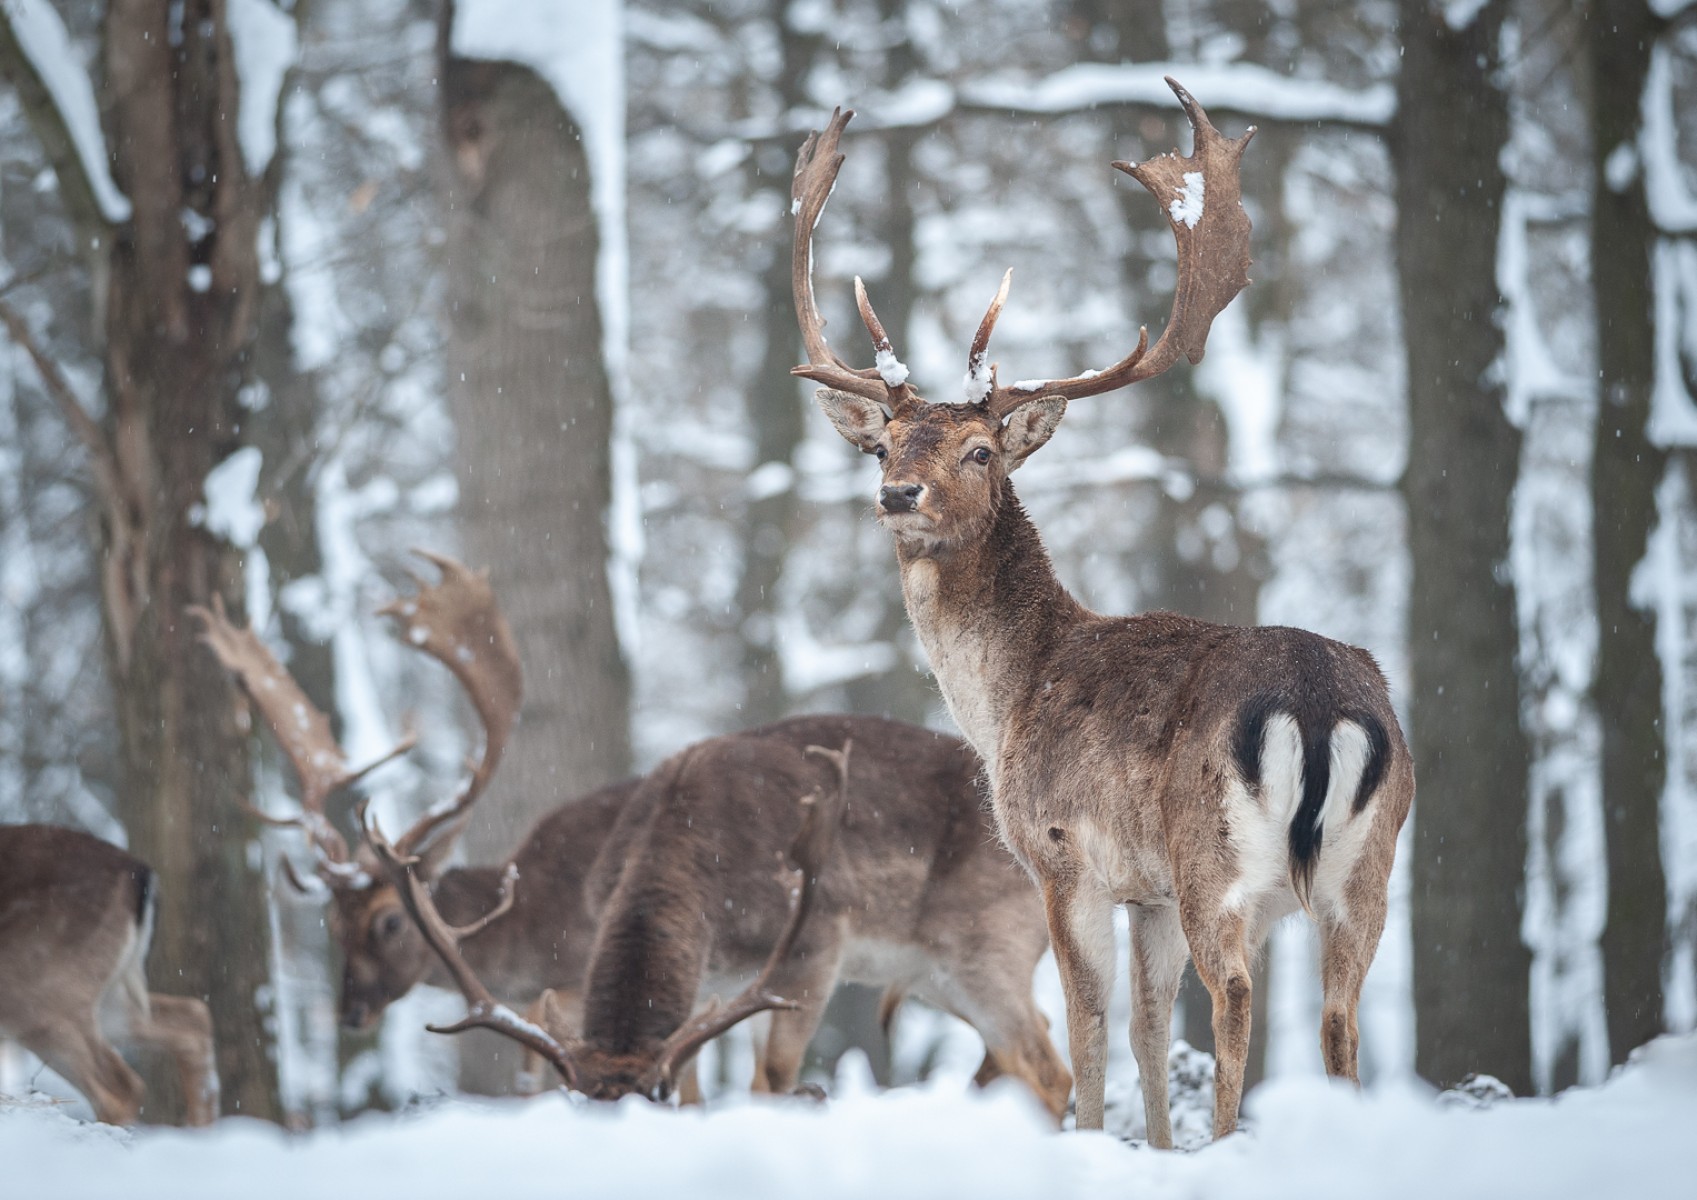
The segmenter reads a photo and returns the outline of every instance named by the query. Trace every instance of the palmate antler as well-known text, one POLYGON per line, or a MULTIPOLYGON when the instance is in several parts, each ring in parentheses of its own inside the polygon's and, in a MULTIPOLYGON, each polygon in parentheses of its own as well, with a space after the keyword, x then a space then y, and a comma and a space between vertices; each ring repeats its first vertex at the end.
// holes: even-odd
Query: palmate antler
MULTIPOLYGON (((264 719, 298 778, 300 811, 295 817, 273 817, 248 804, 249 811, 269 825, 302 828, 316 853, 318 875, 332 886, 348 884, 363 872, 350 858, 348 844, 324 811, 329 796, 410 750, 417 742, 410 732, 395 748, 364 767, 352 769, 332 733, 329 722, 251 628, 238 628, 229 621, 221 596, 214 596, 212 609, 193 605, 186 611, 203 624, 200 639, 234 677, 264 719)), ((304 891, 303 884, 285 858, 285 870, 293 883, 304 891)))
POLYGON ((442 580, 433 585, 414 575, 419 591, 410 598, 397 599, 377 611, 403 621, 405 642, 446 665, 467 692, 485 730, 484 746, 466 782, 452 800, 429 811, 401 837, 395 848, 405 857, 430 849, 438 853, 461 832, 474 804, 483 793, 501 760, 522 700, 522 672, 515 640, 490 586, 487 571, 473 571, 453 559, 422 550, 413 551, 437 566, 442 580))
MULTIPOLYGON (((967 399, 1002 417, 1038 394, 1075 399, 1117 390, 1163 373, 1183 354, 1194 364, 1202 359, 1211 321, 1248 283, 1250 220, 1242 208, 1238 165, 1256 128, 1233 140, 1220 135, 1194 97, 1171 77, 1167 78, 1194 131, 1195 148, 1188 158, 1172 152, 1139 164, 1115 162, 1111 165, 1135 177, 1162 204, 1178 246, 1178 278, 1171 314, 1159 340, 1150 348, 1145 328, 1131 353, 1107 369, 1056 380, 1024 380, 1000 386, 995 365, 986 366, 989 341, 1008 294, 1012 271, 1007 273, 970 346, 966 379, 967 399)), ((812 234, 844 159, 836 149, 851 113, 838 110, 824 132, 810 137, 798 157, 794 195, 796 249, 793 267, 795 301, 810 362, 791 372, 834 389, 877 400, 893 412, 914 399, 904 373, 850 368, 825 343, 811 283, 812 234)), ((883 364, 895 361, 890 345, 857 277, 857 303, 883 364)))
MULTIPOLYGON (((809 912, 814 891, 829 854, 846 805, 850 740, 838 751, 810 745, 807 751, 828 757, 838 766, 839 786, 834 801, 814 792, 799 799, 804 811, 802 825, 786 855, 780 855, 779 881, 789 892, 787 921, 757 976, 730 1002, 721 1006, 715 999, 685 1022, 662 1044, 651 1072, 658 1098, 671 1094, 678 1075, 706 1043, 758 1012, 794 1008, 797 1004, 770 991, 772 975, 790 955, 809 912)), ((360 811, 366 839, 382 868, 397 888, 410 915, 468 1003, 465 1017, 449 1026, 427 1026, 433 1033, 456 1033, 482 1027, 516 1040, 553 1065, 567 1088, 583 1092, 586 1082, 570 1047, 497 1000, 467 964, 458 946, 490 918, 466 928, 454 928, 441 917, 428 890, 416 873, 417 856, 405 855, 360 811)), ((503 904, 510 904, 514 878, 510 872, 504 887, 503 904)))
MULTIPOLYGON (((416 551, 439 568, 442 579, 432 586, 419 579, 417 595, 393 602, 379 611, 405 620, 405 642, 444 663, 467 691, 485 729, 484 747, 465 785, 452 800, 428 812, 396 844, 403 857, 428 852, 439 858, 451 845, 498 765, 522 698, 522 674, 514 641, 484 572, 475 572, 445 556, 416 551)), ((233 626, 217 597, 211 610, 194 606, 188 612, 203 623, 201 639, 235 677, 265 720, 299 779, 301 812, 282 819, 255 812, 269 824, 303 828, 317 854, 319 876, 334 888, 358 883, 364 873, 324 810, 327 797, 415 746, 417 737, 409 733, 397 747, 366 767, 351 769, 325 718, 252 629, 233 626)), ((285 870, 298 887, 299 880, 285 858, 285 870)))

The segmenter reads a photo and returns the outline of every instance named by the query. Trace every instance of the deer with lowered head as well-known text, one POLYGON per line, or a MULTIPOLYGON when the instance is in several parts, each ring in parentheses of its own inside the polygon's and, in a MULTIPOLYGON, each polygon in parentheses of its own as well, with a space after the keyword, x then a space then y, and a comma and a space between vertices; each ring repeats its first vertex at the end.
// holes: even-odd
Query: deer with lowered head
MULTIPOLYGON (((1071 1084, 1031 998, 1030 980, 1048 942, 1041 909, 1016 864, 997 843, 977 788, 978 761, 960 741, 900 723, 861 717, 803 717, 695 744, 607 802, 617 820, 594 830, 602 849, 572 895, 543 862, 537 898, 522 855, 457 912, 442 901, 457 894, 430 881, 443 831, 461 825, 492 774, 518 706, 520 667, 487 581, 450 560, 436 559, 444 581, 385 609, 406 623, 407 641, 455 670, 484 721, 485 750, 457 797, 429 814, 392 845, 372 830, 354 855, 324 814, 324 798, 357 777, 319 714, 251 630, 237 630, 219 613, 199 610, 208 642, 263 714, 300 779, 302 812, 290 821, 307 829, 344 922, 394 944, 403 934, 363 915, 376 906, 395 913, 419 959, 433 953, 444 977, 466 992, 468 978, 479 981, 472 1014, 493 1012, 494 994, 521 1006, 532 997, 480 943, 525 909, 525 924, 540 932, 581 920, 594 934, 542 943, 580 956, 573 970, 560 969, 566 1019, 552 1030, 574 1055, 572 1086, 595 1096, 670 1095, 686 1082, 688 1068, 711 1026, 775 990, 792 1002, 774 1014, 755 1080, 758 1090, 789 1091, 831 991, 839 980, 866 982, 931 1002, 969 1021, 987 1042, 981 1081, 1002 1072, 1024 1080, 1058 1117, 1071 1084), (809 876, 810 899, 788 935, 788 889, 771 872, 804 823, 797 797, 841 793, 842 820, 832 823, 832 851, 809 876), (751 977, 769 981, 710 1018, 690 1016, 696 1001, 751 977), (549 926, 549 902, 562 907, 549 926)), ((535 846, 574 857, 578 849, 561 842, 535 846)), ((409 958, 412 978, 424 976, 424 964, 409 958)))
POLYGON ((1102 1127, 1107 1003, 1115 964, 1112 907, 1127 906, 1132 938, 1133 1039, 1151 1144, 1171 1146, 1166 1067, 1171 1013, 1187 955, 1211 995, 1217 1054, 1214 1135, 1235 1129, 1250 1035, 1251 961, 1275 920, 1302 909, 1319 925, 1323 998, 1320 1045, 1328 1074, 1357 1080, 1359 995, 1383 928, 1395 843, 1414 796, 1414 770, 1379 668, 1366 651, 1293 628, 1223 626, 1168 613, 1109 618, 1087 610, 1061 585, 1010 476, 1054 434, 1069 401, 1117 390, 1162 373, 1182 355, 1199 362, 1211 321, 1247 283, 1249 220, 1239 202, 1238 162, 1252 135, 1224 138, 1189 93, 1169 79, 1195 133, 1194 154, 1112 165, 1136 178, 1162 205, 1178 244, 1178 279, 1170 321, 1153 347, 1145 330, 1132 352, 1107 370, 1002 385, 986 351, 1012 276, 1005 277, 969 348, 965 403, 929 403, 915 392, 857 278, 857 304, 876 351, 876 367, 852 368, 827 345, 811 282, 811 238, 844 158, 837 148, 851 113, 840 112, 802 147, 795 173, 794 297, 809 361, 794 373, 824 385, 818 402, 840 435, 881 464, 878 519, 893 535, 906 606, 953 717, 987 764, 995 819, 1005 841, 1039 886, 1063 983, 1080 1128, 1102 1127))
POLYGON ((86 1098, 100 1122, 131 1125, 140 1115, 146 1088, 115 1048, 113 1042, 160 1050, 170 1056, 178 1072, 188 1125, 209 1125, 218 1115, 219 1090, 210 1013, 199 999, 149 992, 144 970, 156 912, 156 875, 146 863, 91 835, 56 825, 0 825, 0 1038, 12 1037, 62 1076, 86 1098))

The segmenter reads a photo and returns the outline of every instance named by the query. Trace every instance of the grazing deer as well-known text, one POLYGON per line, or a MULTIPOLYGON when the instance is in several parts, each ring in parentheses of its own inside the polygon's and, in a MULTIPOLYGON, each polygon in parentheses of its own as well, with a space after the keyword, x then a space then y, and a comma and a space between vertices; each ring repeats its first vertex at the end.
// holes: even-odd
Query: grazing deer
MULTIPOLYGON (((639 784, 588 884, 601 923, 588 971, 581 1035, 553 1051, 526 1030, 526 1044, 557 1067, 572 1089, 606 1100, 635 1092, 662 1100, 703 1042, 757 1011, 774 1010, 756 1090, 793 1091, 806 1048, 837 982, 860 982, 887 988, 886 1010, 904 994, 924 1000, 971 1023, 987 1043, 980 1083, 1005 1073, 1025 1081, 1058 1120, 1072 1086, 1031 997, 1030 980, 1047 943, 1040 908, 1017 867, 1000 847, 978 797, 976 757, 957 739, 871 716, 799 717, 698 743, 662 763, 639 784), (786 880, 774 880, 770 868, 786 847, 810 883, 798 905, 785 906, 786 880), (702 997, 726 990, 754 975, 732 1004, 691 1014, 702 997), (796 808, 794 796, 832 796, 840 815, 820 817, 817 799, 796 808)), ((467 986, 473 1024, 514 1025, 507 1014, 491 1023, 487 998, 467 986)), ((452 932, 436 931, 432 946, 458 941, 452 932)))
POLYGON ((144 1084, 112 1045, 113 1041, 161 1050, 173 1059, 179 1074, 189 1125, 208 1125, 217 1117, 219 1094, 210 1014, 201 1000, 148 992, 144 968, 154 923, 156 876, 144 862, 86 833, 49 825, 0 825, 0 1037, 15 1038, 83 1094, 99 1121, 119 1125, 136 1122, 144 1096, 144 1084))
MULTIPOLYGON (((818 748, 856 742, 844 820, 795 955, 772 967, 775 979, 802 1007, 775 1017, 757 1068, 757 1088, 790 1091, 829 994, 840 979, 882 985, 938 1005, 970 1022, 985 1039, 988 1059, 980 1080, 1005 1072, 1026 1081, 1058 1116, 1071 1084, 1031 998, 1029 982, 1048 941, 1040 908, 1013 860, 997 844, 977 788, 978 761, 961 742, 912 726, 872 718, 812 716, 709 740, 684 751, 607 803, 619 813, 579 894, 560 897, 564 911, 600 925, 590 953, 587 939, 560 940, 586 964, 559 975, 568 990, 568 1027, 582 1009, 583 1036, 573 1039, 590 1095, 670 1094, 699 1045, 665 1060, 664 1039, 686 1025, 695 996, 756 972, 780 937, 785 900, 769 869, 791 839, 795 798, 825 788, 818 748), (641 1071, 629 1068, 631 1055, 647 1059, 641 1071)), ((287 821, 306 829, 347 926, 398 943, 408 891, 371 836, 356 856, 324 815, 325 798, 369 770, 352 770, 319 713, 250 630, 237 630, 217 611, 195 610, 206 626, 204 638, 259 708, 300 778, 301 814, 287 821)), ((458 830, 495 768, 520 695, 519 667, 487 582, 450 560, 435 558, 444 581, 386 609, 407 623, 407 642, 449 664, 473 698, 486 728, 484 753, 457 799, 431 812, 391 847, 410 880, 427 887, 441 838, 458 830)), ((448 978, 500 976, 502 959, 477 947, 529 905, 531 927, 546 928, 546 905, 534 899, 521 861, 457 912, 439 906, 460 962, 450 965, 431 942, 427 923, 406 921, 417 955, 408 969, 423 973, 423 946, 435 950, 448 978)), ((432 912, 447 889, 429 888, 432 912)))
POLYGON ((1323 983, 1322 1052, 1329 1074, 1356 1079, 1358 996, 1383 928, 1395 841, 1414 796, 1414 770, 1381 674, 1369 653, 1298 629, 1226 627, 1167 613, 1105 618, 1082 607, 1061 584, 1009 478, 1054 433, 1069 400, 1116 390, 1162 373, 1182 354, 1200 361, 1211 320, 1247 283, 1249 220, 1239 204, 1238 161, 1254 131, 1226 140, 1184 88, 1168 79, 1195 130, 1195 154, 1113 165, 1137 178, 1161 203, 1178 242, 1178 283, 1170 321, 1153 348, 1145 330, 1131 354, 1104 371, 1001 386, 985 352, 1010 284, 1006 276, 969 349, 965 404, 928 403, 915 393, 857 278, 857 303, 876 350, 876 367, 852 369, 827 346, 811 283, 811 237, 843 161, 838 142, 852 113, 840 112, 802 147, 795 174, 794 297, 809 362, 794 373, 825 385, 818 402, 841 436, 882 464, 878 519, 893 533, 906 606, 953 717, 987 763, 997 823, 1007 844, 1039 884, 1064 986, 1080 1128, 1102 1127, 1106 1020, 1114 958, 1111 907, 1126 904, 1132 932, 1133 1051, 1139 1064, 1150 1143, 1171 1146, 1166 1064, 1171 1011, 1188 951, 1211 995, 1218 1054, 1214 1135, 1235 1128, 1250 1030, 1250 961, 1274 921, 1301 907, 1319 924, 1323 983))
MULTIPOLYGON (((562 806, 540 820, 505 864, 442 869, 501 756, 519 704, 522 678, 514 644, 485 578, 448 558, 427 555, 440 569, 443 581, 383 610, 406 622, 409 643, 447 664, 471 696, 486 730, 482 760, 455 804, 426 813, 399 840, 399 852, 416 860, 413 870, 448 920, 462 924, 487 917, 463 951, 481 978, 517 1004, 530 1004, 553 988, 569 1010, 575 1007, 596 926, 582 895, 589 870, 637 780, 614 783, 562 806), (504 905, 505 881, 515 876, 524 882, 504 905)), ((407 915, 402 898, 363 844, 354 853, 324 811, 329 796, 412 746, 411 738, 370 766, 353 771, 322 715, 254 632, 233 627, 221 610, 196 609, 206 642, 263 715, 300 781, 300 813, 294 817, 262 819, 303 829, 314 852, 316 874, 331 898, 334 931, 344 962, 339 1011, 345 1027, 370 1029, 388 1006, 420 983, 451 987, 452 980, 407 915)), ((299 890, 310 890, 285 858, 285 873, 299 890)))

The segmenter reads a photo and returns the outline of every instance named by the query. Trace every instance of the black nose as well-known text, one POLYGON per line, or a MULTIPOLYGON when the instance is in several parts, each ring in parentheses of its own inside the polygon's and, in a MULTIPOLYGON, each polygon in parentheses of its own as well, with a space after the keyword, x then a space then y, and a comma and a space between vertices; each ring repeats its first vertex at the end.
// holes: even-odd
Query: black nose
POLYGON ((882 486, 879 495, 880 506, 887 512, 895 513, 913 511, 923 490, 923 485, 916 484, 882 486))

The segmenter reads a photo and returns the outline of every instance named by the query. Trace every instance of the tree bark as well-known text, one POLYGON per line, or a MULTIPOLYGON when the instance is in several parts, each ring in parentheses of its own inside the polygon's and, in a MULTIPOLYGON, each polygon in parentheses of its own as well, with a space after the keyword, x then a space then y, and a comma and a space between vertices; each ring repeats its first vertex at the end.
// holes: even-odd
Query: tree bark
POLYGON ((1593 0, 1586 24, 1593 81, 1594 184, 1591 240, 1600 387, 1592 476, 1594 515, 1594 583, 1599 633, 1595 696, 1602 737, 1601 782, 1608 879, 1608 910, 1601 941, 1610 1062, 1623 1063, 1630 1051, 1663 1031, 1662 965, 1667 941, 1667 892, 1660 847, 1660 809, 1665 777, 1662 671, 1656 648, 1656 610, 1631 601, 1631 576, 1645 555, 1657 512, 1657 489, 1666 469, 1666 453, 1647 436, 1654 379, 1655 311, 1651 264, 1655 239, 1641 167, 1625 185, 1609 179, 1611 155, 1638 146, 1640 107, 1655 31, 1649 6, 1638 0, 1593 0))
MULTIPOLYGON (((184 608, 221 596, 239 615, 243 596, 240 556, 230 544, 201 527, 195 515, 207 473, 244 441, 236 399, 259 291, 256 239, 260 191, 246 176, 230 115, 238 111, 238 88, 221 0, 188 0, 174 23, 169 0, 113 0, 104 29, 105 96, 116 179, 135 207, 132 221, 112 231, 105 313, 109 503, 101 533, 108 658, 115 689, 125 777, 120 806, 133 850, 159 873, 160 903, 148 975, 158 991, 197 994, 212 1007, 225 1112, 271 1118, 277 1114, 276 1075, 260 999, 269 980, 265 881, 248 857, 253 831, 235 803, 250 792, 248 748, 230 683, 212 656, 199 646, 184 608), (183 213, 193 211, 203 232, 191 239, 183 213)), ((148 1116, 157 1119, 166 1090, 153 1072, 148 1116)))
POLYGON ((591 201, 590 168, 578 129, 550 87, 525 66, 446 57, 443 69, 446 137, 454 169, 449 194, 447 391, 456 426, 461 528, 468 562, 488 568, 515 635, 526 674, 522 721, 498 776, 467 831, 466 848, 475 861, 494 860, 508 852, 536 817, 574 796, 623 776, 630 768, 630 680, 616 632, 609 580, 606 519, 611 497, 610 444, 613 408, 603 349, 596 271, 599 237, 591 201))
POLYGON ((1523 1095, 1531 1088, 1529 952, 1522 939, 1529 745, 1520 724, 1515 591, 1508 576, 1509 518, 1521 438, 1505 416, 1495 268, 1504 178, 1499 159, 1508 134, 1507 98, 1498 80, 1504 0, 1489 0, 1462 29, 1451 29, 1441 5, 1425 0, 1402 0, 1401 30, 1404 53, 1392 143, 1398 209, 1397 248, 1410 406, 1410 449, 1405 485, 1412 564, 1410 719, 1421 790, 1413 822, 1412 908, 1417 1071, 1435 1084, 1452 1085, 1471 1072, 1489 1072, 1523 1095))

